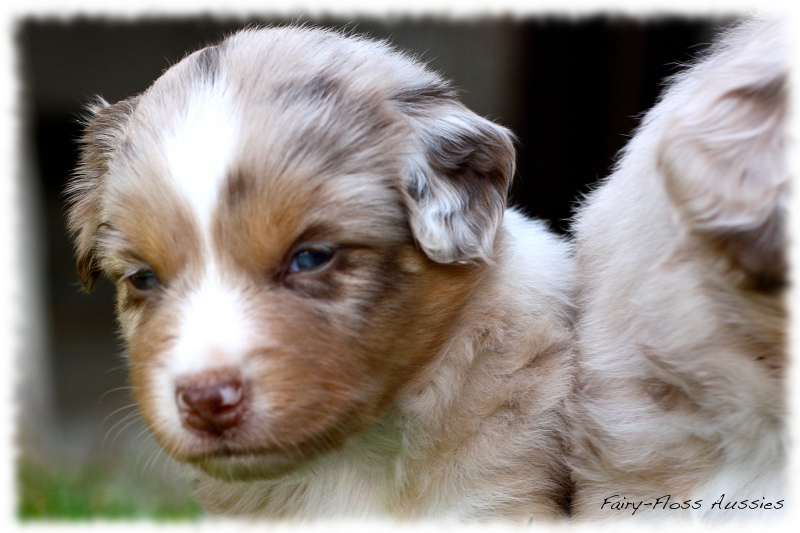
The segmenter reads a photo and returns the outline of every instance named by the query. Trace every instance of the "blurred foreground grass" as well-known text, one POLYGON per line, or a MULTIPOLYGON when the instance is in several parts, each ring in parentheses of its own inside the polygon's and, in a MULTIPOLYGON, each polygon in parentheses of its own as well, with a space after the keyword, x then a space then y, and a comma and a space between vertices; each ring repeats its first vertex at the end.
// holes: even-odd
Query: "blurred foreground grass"
POLYGON ((43 520, 75 520, 108 519, 126 520, 143 519, 165 521, 196 520, 203 516, 200 507, 185 490, 168 483, 156 473, 144 474, 132 464, 123 460, 116 463, 98 460, 79 466, 56 465, 21 455, 17 458, 18 516, 22 521, 43 520))

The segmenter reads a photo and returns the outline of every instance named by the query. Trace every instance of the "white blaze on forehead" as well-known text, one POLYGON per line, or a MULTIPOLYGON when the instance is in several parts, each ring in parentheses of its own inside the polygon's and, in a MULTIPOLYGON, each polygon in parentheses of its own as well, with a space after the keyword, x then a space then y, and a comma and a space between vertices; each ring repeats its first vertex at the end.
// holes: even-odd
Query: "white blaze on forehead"
POLYGON ((222 81, 199 85, 192 91, 186 106, 186 112, 178 116, 165 138, 164 151, 170 181, 179 193, 185 197, 200 227, 204 242, 205 273, 202 280, 184 302, 175 346, 168 363, 174 376, 200 372, 209 368, 238 365, 249 350, 246 305, 241 293, 225 285, 215 263, 210 234, 211 219, 219 200, 219 194, 230 169, 239 138, 238 118, 225 88, 226 84, 222 81))
MULTIPOLYGON (((188 295, 182 306, 175 344, 166 362, 174 377, 189 375, 215 368, 226 367, 240 367, 254 345, 253 333, 257 331, 254 317, 248 310, 248 301, 241 291, 227 285, 214 267, 213 263, 209 263, 204 276, 197 289, 188 295)), ((263 334, 264 324, 260 324, 258 331, 263 334)))
POLYGON ((224 88, 224 83, 202 85, 201 89, 193 92, 185 114, 180 116, 165 140, 165 152, 169 176, 176 188, 188 201, 206 237, 206 242, 209 242, 210 219, 218 200, 219 192, 230 168, 238 138, 238 120, 224 88))

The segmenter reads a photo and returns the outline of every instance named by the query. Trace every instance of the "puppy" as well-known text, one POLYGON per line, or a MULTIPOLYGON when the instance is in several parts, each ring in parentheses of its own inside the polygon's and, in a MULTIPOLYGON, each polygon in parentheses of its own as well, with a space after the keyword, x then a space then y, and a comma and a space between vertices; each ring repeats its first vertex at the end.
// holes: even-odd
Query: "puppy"
POLYGON ((572 266, 569 245, 505 206, 515 156, 510 133, 464 108, 446 81, 385 44, 311 28, 246 29, 175 64, 144 93, 114 105, 98 102, 86 126, 80 163, 70 186, 69 225, 75 237, 79 276, 88 290, 102 273, 117 285, 117 312, 127 350, 133 389, 144 419, 169 455, 196 468, 198 496, 210 512, 278 518, 381 517, 470 520, 547 520, 565 514, 570 480, 565 463, 564 401, 572 387, 572 266))
POLYGON ((576 490, 573 512, 581 519, 665 518, 692 515, 707 521, 776 516, 785 505, 783 474, 786 463, 785 392, 787 313, 784 295, 787 278, 785 222, 789 178, 786 162, 787 81, 788 43, 783 26, 778 20, 764 18, 748 21, 728 32, 706 57, 676 78, 659 103, 648 113, 609 179, 590 195, 578 215, 575 227, 578 268, 578 385, 570 408, 574 422, 572 459, 576 490))

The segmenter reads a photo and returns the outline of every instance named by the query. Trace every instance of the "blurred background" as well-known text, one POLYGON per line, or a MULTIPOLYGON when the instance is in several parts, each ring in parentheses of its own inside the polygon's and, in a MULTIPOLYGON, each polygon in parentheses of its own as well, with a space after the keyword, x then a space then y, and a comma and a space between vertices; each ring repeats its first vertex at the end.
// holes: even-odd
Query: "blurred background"
MULTIPOLYGON (((128 21, 104 19, 23 19, 16 28, 19 73, 23 88, 19 109, 24 119, 19 141, 22 172, 18 205, 29 233, 22 256, 26 291, 21 310, 25 317, 24 353, 18 355, 20 368, 18 437, 18 507, 23 518, 155 517, 180 519, 200 515, 181 472, 158 449, 138 419, 126 387, 126 371, 113 314, 113 286, 104 281, 91 296, 80 291, 65 226, 63 189, 75 161, 81 109, 94 94, 113 102, 141 92, 170 65, 192 51, 248 23, 288 23, 288 19, 224 19, 209 17, 128 21)), ((638 19, 597 15, 589 17, 544 17, 460 20, 414 18, 368 19, 293 19, 390 39, 397 47, 412 51, 459 86, 464 103, 476 112, 508 127, 518 136, 518 171, 511 201, 535 217, 546 219, 555 231, 566 232, 574 204, 599 177, 607 175, 616 155, 645 111, 655 102, 663 80, 704 48, 727 18, 660 18, 638 19)))

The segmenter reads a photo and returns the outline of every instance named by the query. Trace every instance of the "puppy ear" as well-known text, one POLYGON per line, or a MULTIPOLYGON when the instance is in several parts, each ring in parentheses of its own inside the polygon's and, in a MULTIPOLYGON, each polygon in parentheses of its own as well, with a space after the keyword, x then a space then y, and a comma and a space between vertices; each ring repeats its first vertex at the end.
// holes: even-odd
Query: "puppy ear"
POLYGON ((753 33, 753 28, 744 27, 728 37, 728 47, 719 49, 709 60, 689 72, 681 90, 686 90, 685 99, 672 110, 673 118, 668 124, 658 152, 658 163, 668 194, 682 221, 690 231, 707 235, 717 242, 739 267, 756 279, 781 279, 785 273, 785 223, 789 177, 786 159, 787 144, 786 131, 788 100, 786 55, 779 25, 770 24, 753 33))
POLYGON ((100 98, 88 107, 89 116, 86 121, 84 132, 80 140, 81 148, 78 165, 74 175, 67 186, 66 192, 68 200, 68 228, 75 242, 77 269, 79 279, 87 291, 91 291, 94 287, 101 270, 97 250, 97 236, 101 221, 102 200, 110 162, 124 139, 126 125, 138 102, 138 96, 110 105, 100 98))
POLYGON ((509 187, 514 173, 515 157, 512 136, 507 130, 473 113, 456 100, 452 90, 438 87, 434 90, 413 91, 396 97, 413 128, 412 155, 407 159, 402 190, 410 216, 410 224, 417 243, 430 259, 442 263, 490 259, 496 232, 501 224, 509 187))

